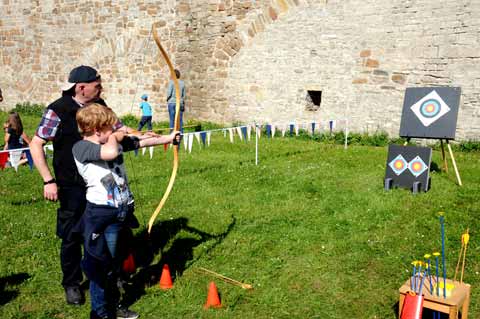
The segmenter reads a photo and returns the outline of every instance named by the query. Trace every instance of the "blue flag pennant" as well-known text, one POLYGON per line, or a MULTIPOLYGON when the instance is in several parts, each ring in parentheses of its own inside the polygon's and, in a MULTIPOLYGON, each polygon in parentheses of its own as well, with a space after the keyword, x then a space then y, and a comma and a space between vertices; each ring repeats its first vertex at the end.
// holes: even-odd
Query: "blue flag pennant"
POLYGON ((270 139, 271 135, 271 126, 272 125, 268 124, 266 126, 266 131, 267 137, 269 137, 270 139))
POLYGON ((293 136, 294 126, 294 124, 290 124, 289 127, 290 132, 290 136, 293 136))
POLYGON ((28 161, 28 164, 30 168, 30 170, 33 170, 33 160, 31 155, 30 150, 26 150, 25 153, 26 156, 28 161))
POLYGON ((315 122, 312 122, 311 124, 312 136, 314 134, 315 128, 315 122))
POLYGON ((200 135, 203 145, 204 147, 206 143, 206 132, 201 132, 200 135))
POLYGON ((242 134, 244 137, 245 142, 247 142, 247 128, 246 126, 242 126, 241 129, 242 134))

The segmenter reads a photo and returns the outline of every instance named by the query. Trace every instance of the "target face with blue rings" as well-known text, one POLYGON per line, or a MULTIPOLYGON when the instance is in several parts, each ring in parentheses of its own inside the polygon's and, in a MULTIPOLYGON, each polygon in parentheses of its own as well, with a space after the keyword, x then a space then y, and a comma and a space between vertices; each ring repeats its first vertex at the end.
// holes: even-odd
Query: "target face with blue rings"
POLYGON ((440 112, 441 108, 441 105, 439 101, 435 99, 429 99, 421 103, 420 109, 420 113, 424 116, 428 118, 432 118, 436 116, 440 112))

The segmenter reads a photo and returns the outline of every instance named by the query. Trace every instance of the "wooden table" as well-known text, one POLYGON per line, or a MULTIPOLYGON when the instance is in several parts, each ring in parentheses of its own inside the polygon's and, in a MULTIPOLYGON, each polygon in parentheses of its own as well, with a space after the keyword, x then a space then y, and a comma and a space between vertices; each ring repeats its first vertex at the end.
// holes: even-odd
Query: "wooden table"
MULTIPOLYGON (((462 319, 468 319, 468 311, 470 299, 470 285, 465 283, 460 283, 460 282, 447 279, 447 285, 452 282, 455 286, 450 297, 443 298, 443 289, 440 289, 440 297, 430 294, 430 288, 426 279, 422 291, 424 295, 424 300, 423 307, 444 313, 449 313, 449 319, 458 319, 458 312, 461 308, 462 319)), ((409 278, 399 290, 400 295, 399 304, 399 319, 401 316, 405 297, 408 292, 412 290, 410 286, 410 280, 409 278)))

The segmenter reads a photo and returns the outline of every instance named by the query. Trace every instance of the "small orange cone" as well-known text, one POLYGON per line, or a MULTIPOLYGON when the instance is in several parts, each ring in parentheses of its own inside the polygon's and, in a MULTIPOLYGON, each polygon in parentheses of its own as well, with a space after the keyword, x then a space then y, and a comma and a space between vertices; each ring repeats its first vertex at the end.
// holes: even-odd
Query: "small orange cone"
POLYGON ((128 257, 124 260, 123 265, 123 271, 126 273, 130 274, 135 273, 136 269, 135 261, 133 255, 130 253, 128 257))
POLYGON ((222 307, 221 306, 221 304, 217 289, 217 288, 214 282, 210 282, 208 295, 206 303, 204 306, 205 309, 207 309, 211 307, 218 308, 222 307))
POLYGON ((169 266, 166 264, 164 264, 160 280, 159 285, 161 289, 165 290, 173 288, 173 285, 171 277, 170 272, 169 266))

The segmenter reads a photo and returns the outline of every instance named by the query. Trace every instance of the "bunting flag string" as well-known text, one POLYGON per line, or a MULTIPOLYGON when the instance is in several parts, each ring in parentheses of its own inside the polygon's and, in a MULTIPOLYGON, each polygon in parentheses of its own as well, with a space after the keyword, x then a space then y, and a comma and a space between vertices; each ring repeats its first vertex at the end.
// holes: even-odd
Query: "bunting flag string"
MULTIPOLYGON (((193 140, 197 139, 199 146, 207 147, 211 145, 211 137, 213 132, 223 132, 225 139, 228 133, 231 144, 235 142, 235 134, 238 134, 239 139, 246 142, 250 141, 252 136, 253 129, 258 139, 261 139, 262 129, 268 138, 274 138, 277 130, 280 130, 282 138, 289 132, 290 136, 299 135, 301 131, 312 135, 316 134, 328 133, 332 134, 336 130, 343 130, 345 133, 345 148, 347 148, 348 142, 348 119, 329 119, 331 120, 313 121, 303 123, 291 122, 288 124, 283 123, 277 124, 268 123, 263 125, 259 124, 250 124, 232 127, 217 129, 207 130, 199 132, 183 133, 183 140, 185 152, 191 153, 193 148, 193 140)), ((28 147, 26 148, 11 150, 0 150, 0 169, 4 169, 6 164, 9 160, 12 167, 17 170, 19 165, 27 162, 32 171, 34 164, 28 147), (22 161, 22 152, 25 152, 25 157, 22 161)), ((50 144, 44 146, 45 153, 48 154, 47 151, 53 151, 53 146, 50 144)), ((154 146, 150 146, 149 151, 150 159, 153 159, 154 146)), ((172 144, 165 144, 164 149, 172 148, 172 144)), ((142 155, 145 155, 146 148, 142 148, 142 155)), ((140 150, 135 150, 136 156, 140 150)))

